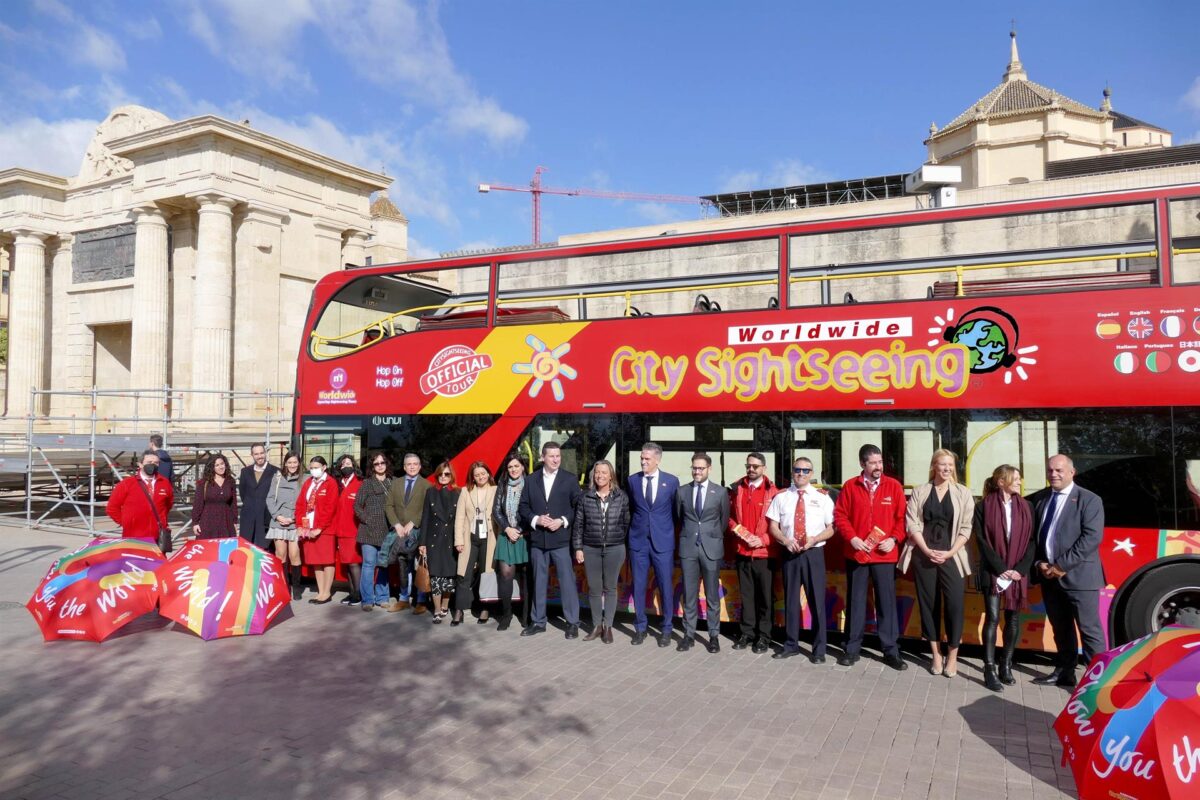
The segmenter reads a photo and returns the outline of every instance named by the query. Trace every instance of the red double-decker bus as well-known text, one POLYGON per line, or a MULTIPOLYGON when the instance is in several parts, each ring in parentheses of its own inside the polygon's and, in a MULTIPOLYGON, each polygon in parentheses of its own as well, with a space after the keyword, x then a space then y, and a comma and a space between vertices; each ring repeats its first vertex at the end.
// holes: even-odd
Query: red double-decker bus
MULTIPOLYGON (((831 489, 858 473, 857 448, 866 441, 882 446, 886 470, 908 487, 927 481, 930 455, 943 446, 960 454, 961 479, 976 495, 997 464, 1020 466, 1030 493, 1045 485, 1044 460, 1058 451, 1074 457, 1078 482, 1104 498, 1107 526, 1101 552, 1108 582, 1101 601, 1111 640, 1118 643, 1171 623, 1200 623, 1200 184, 1164 188, 839 218, 584 245, 537 248, 358 269, 328 275, 315 287, 298 364, 293 435, 305 455, 416 450, 428 464, 447 456, 460 474, 478 458, 497 468, 514 448, 534 459, 546 440, 561 444, 566 468, 582 476, 597 458, 615 463, 621 479, 637 469, 641 444, 653 440, 664 447, 663 469, 685 476, 693 450, 712 455, 714 481, 732 484, 751 450, 765 453, 773 480, 786 485, 794 456, 808 456, 831 489)), ((1021 623, 1024 648, 1053 649, 1037 590, 1021 623)), ((902 631, 919 635, 911 582, 900 581, 902 631)), ((834 567, 826 602, 835 622, 844 608, 844 579, 834 567)), ((738 618, 737 582, 731 571, 722 576, 723 614, 738 618)), ((983 602, 969 589, 967 639, 978 642, 983 602)))

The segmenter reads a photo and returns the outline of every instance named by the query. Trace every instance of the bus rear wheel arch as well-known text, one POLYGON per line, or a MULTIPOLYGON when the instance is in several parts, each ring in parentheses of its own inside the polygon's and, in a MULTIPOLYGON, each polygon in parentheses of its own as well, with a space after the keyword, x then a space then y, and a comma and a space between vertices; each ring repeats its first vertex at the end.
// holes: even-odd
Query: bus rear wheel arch
POLYGON ((1149 634, 1169 625, 1181 625, 1200 628, 1200 561, 1183 561, 1154 567, 1139 577, 1119 601, 1118 613, 1114 615, 1113 645, 1116 646, 1149 634))

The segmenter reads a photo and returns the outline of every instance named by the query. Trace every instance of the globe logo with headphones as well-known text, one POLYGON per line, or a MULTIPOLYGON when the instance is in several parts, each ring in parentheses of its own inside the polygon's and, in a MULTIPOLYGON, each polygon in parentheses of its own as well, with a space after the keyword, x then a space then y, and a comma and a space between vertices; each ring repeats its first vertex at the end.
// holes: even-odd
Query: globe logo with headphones
POLYGON ((948 309, 945 317, 935 316, 935 325, 927 331, 941 337, 930 340, 929 345, 934 347, 942 341, 963 346, 970 353, 970 373, 983 374, 1004 370, 1005 383, 1010 383, 1014 372, 1024 381, 1029 377, 1024 365, 1033 365, 1038 362, 1030 355, 1038 350, 1038 346, 1019 347, 1019 328, 1015 317, 995 306, 981 306, 969 310, 956 319, 953 307, 948 309))

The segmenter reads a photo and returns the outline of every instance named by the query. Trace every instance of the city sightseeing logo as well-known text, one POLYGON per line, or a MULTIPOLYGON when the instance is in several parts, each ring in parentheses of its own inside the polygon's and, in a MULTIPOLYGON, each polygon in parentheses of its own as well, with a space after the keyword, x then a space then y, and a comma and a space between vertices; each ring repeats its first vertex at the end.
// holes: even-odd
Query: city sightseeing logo
POLYGON ((357 402, 356 392, 352 389, 347 389, 348 381, 348 375, 344 368, 339 367, 332 370, 329 377, 330 390, 320 390, 317 395, 317 405, 332 405, 353 404, 357 402))
POLYGON ((970 357, 970 373, 985 374, 1004 369, 1004 384, 1010 384, 1014 373, 1022 380, 1028 380, 1028 373, 1025 367, 1038 364, 1031 355, 1039 350, 1037 345, 1019 347, 1019 327, 1014 317, 1001 309, 991 306, 981 306, 970 310, 956 320, 954 308, 948 308, 945 317, 934 316, 935 325, 927 329, 928 333, 942 336, 929 340, 928 345, 933 348, 943 341, 966 347, 970 357))
POLYGON ((514 374, 530 374, 534 378, 527 393, 530 398, 536 398, 545 384, 549 382, 555 400, 561 402, 565 395, 561 379, 575 380, 578 374, 573 368, 561 362, 560 358, 570 351, 571 347, 570 343, 564 343, 552 349, 535 335, 528 334, 525 341, 533 349, 533 354, 528 362, 511 364, 511 369, 514 374))
POLYGON ((453 397, 463 394, 474 385, 480 373, 492 367, 493 363, 491 356, 485 353, 477 353, 473 348, 462 345, 451 345, 438 352, 431 361, 426 372, 419 379, 420 388, 424 395, 437 394, 443 397, 453 397))

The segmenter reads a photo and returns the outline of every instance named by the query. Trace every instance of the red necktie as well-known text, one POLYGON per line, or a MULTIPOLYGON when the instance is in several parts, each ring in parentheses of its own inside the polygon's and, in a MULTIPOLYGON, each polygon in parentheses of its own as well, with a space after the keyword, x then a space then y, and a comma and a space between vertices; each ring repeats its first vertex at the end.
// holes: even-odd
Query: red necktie
POLYGON ((794 514, 793 525, 793 535, 795 540, 801 547, 806 543, 806 515, 804 499, 804 492, 799 492, 794 514))

